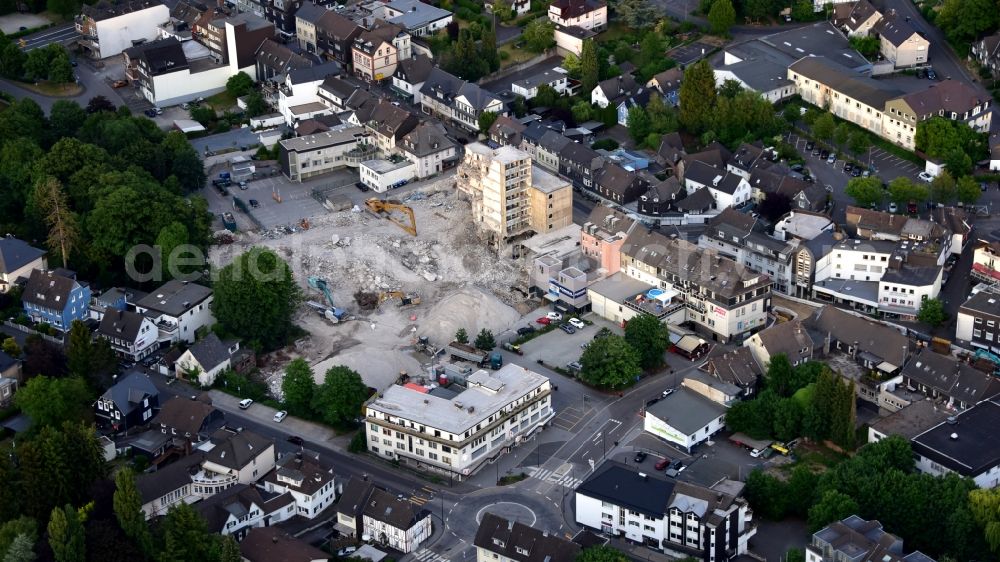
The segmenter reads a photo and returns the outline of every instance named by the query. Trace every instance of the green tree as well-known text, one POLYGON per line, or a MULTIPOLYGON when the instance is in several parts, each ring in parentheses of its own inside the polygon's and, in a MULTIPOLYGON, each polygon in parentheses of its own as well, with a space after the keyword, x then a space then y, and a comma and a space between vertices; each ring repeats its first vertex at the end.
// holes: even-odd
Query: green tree
POLYGON ((934 21, 945 33, 949 40, 956 43, 964 43, 974 40, 982 34, 996 28, 998 20, 997 7, 995 3, 989 0, 946 0, 943 4, 934 21))
POLYGON ((534 52, 541 52, 555 45, 554 33, 555 27, 553 23, 546 17, 540 17, 528 23, 523 30, 522 37, 526 44, 528 49, 534 52))
POLYGON ((456 332, 454 339, 459 343, 468 344, 469 338, 467 332, 464 328, 459 328, 456 332))
POLYGON ((727 36, 731 27, 735 24, 736 18, 736 13, 731 0, 713 0, 712 4, 707 16, 709 23, 711 32, 716 35, 727 36))
POLYGON ((599 545, 583 549, 577 556, 575 562, 628 562, 629 558, 622 552, 607 545, 599 545))
POLYGON ((745 491, 746 497, 752 508, 766 518, 772 520, 777 521, 785 518, 789 499, 785 483, 759 469, 752 470, 747 477, 745 491))
POLYGON ((663 364, 663 356, 669 344, 669 334, 666 325, 653 315, 644 313, 631 319, 626 325, 624 333, 624 339, 630 346, 638 352, 640 359, 640 365, 645 369, 650 369, 658 367, 663 364))
POLYGON ((7 337, 3 342, 2 347, 2 351, 8 355, 14 358, 19 358, 23 352, 13 337, 7 337))
POLYGON ((62 185, 57 179, 50 177, 43 180, 36 185, 34 193, 34 199, 39 209, 44 215, 44 219, 49 229, 47 244, 52 251, 58 251, 63 267, 68 266, 69 255, 77 244, 80 238, 80 232, 76 217, 70 207, 62 185))
POLYGON ((880 42, 878 37, 871 35, 864 35, 850 37, 849 41, 852 48, 853 48, 865 56, 870 58, 878 54, 880 47, 880 42))
POLYGON ((592 108, 591 104, 584 100, 580 100, 572 106, 571 111, 574 119, 578 124, 588 121, 592 118, 592 108))
POLYGON ((982 193, 980 187, 973 177, 969 176, 961 176, 956 183, 956 191, 957 199, 964 204, 969 205, 975 204, 979 199, 982 193))
POLYGON ((808 514, 808 510, 814 503, 814 497, 819 478, 807 465, 800 464, 792 470, 785 492, 788 503, 788 511, 792 514, 805 518, 808 514))
POLYGON ((833 140, 836 128, 836 124, 833 115, 828 112, 823 112, 812 125, 812 132, 820 140, 828 141, 833 140))
POLYGON ((500 60, 496 34, 492 24, 483 31, 479 46, 479 58, 487 63, 487 72, 492 72, 499 70, 501 62, 500 60))
POLYGON ((532 100, 532 104, 536 107, 552 107, 556 105, 560 95, 555 89, 548 85, 541 85, 538 89, 536 95, 532 100))
POLYGON ((50 82, 61 84, 74 82, 75 78, 73 68, 67 55, 64 53, 53 58, 49 66, 47 77, 50 82))
POLYGON ((254 86, 254 80, 242 70, 228 79, 226 83, 226 90, 232 97, 238 97, 246 95, 252 91, 254 86))
POLYGON ((621 337, 616 335, 612 335, 590 342, 580 359, 581 369, 580 378, 589 384, 600 387, 611 388, 620 388, 634 382, 637 376, 641 373, 640 358, 639 353, 621 337))
POLYGON ((644 108, 640 106, 634 106, 628 110, 627 124, 630 136, 638 143, 643 143, 651 130, 650 120, 644 108))
POLYGON ((889 199, 901 207, 911 201, 922 203, 928 199, 929 195, 929 191, 927 187, 916 183, 904 176, 901 176, 892 180, 889 184, 889 199))
POLYGON ((285 344, 294 332, 292 319, 301 297, 299 289, 292 276, 291 269, 279 256, 270 250, 262 248, 252 248, 220 271, 214 286, 214 300, 212 306, 216 318, 228 332, 240 337, 255 347, 265 350, 273 350, 285 344))
POLYGON ((648 0, 618 0, 614 8, 620 20, 624 22, 630 28, 640 29, 654 25, 659 18, 658 12, 654 6, 652 6, 648 0))
POLYGON ((487 135, 490 128, 498 117, 498 113, 490 111, 486 111, 481 113, 478 119, 478 123, 480 132, 487 135))
POLYGON ((597 48, 594 39, 587 39, 583 41, 580 59, 580 71, 582 91, 586 93, 591 92, 598 83, 599 77, 600 67, 597 54, 597 48))
POLYGON ((85 535, 83 526, 79 518, 77 510, 68 504, 62 508, 57 507, 52 510, 48 525, 48 541, 54 555, 56 562, 84 562, 86 555, 85 535))
POLYGON ((5 555, 4 562, 33 562, 36 558, 34 551, 34 540, 23 534, 15 537, 5 555))
POLYGON ((33 378, 15 394, 15 403, 32 421, 35 426, 59 426, 62 422, 83 420, 89 416, 89 406, 90 395, 81 377, 72 377, 56 379, 41 375, 33 378))
POLYGON ((806 562, 805 552, 801 549, 792 548, 787 551, 784 560, 786 562, 806 562))
POLYGON ((180 502, 169 510, 162 523, 163 546, 157 558, 158 562, 182 562, 200 560, 208 561, 217 559, 219 550, 219 542, 217 537, 210 533, 206 521, 190 504, 180 502))
POLYGON ((772 435, 777 439, 781 441, 789 441, 799 436, 803 414, 802 408, 797 401, 791 398, 785 398, 776 402, 773 418, 773 428, 772 435))
POLYGON ((736 97, 743 89, 742 85, 737 80, 727 79, 723 81, 722 85, 718 87, 718 96, 732 99, 736 97))
MULTIPOLYGON (((54 507, 68 503, 81 505, 91 500, 89 492, 94 482, 106 475, 107 467, 102 450, 92 425, 66 422, 60 427, 44 426, 31 438, 18 440, 15 452, 19 465, 24 513, 41 520, 46 519, 54 507)), ((41 377, 35 377, 29 384, 41 377)))
POLYGON ((83 124, 86 119, 87 115, 83 108, 73 100, 58 100, 53 103, 50 113, 49 120, 53 135, 53 138, 61 138, 74 136, 83 124))
POLYGON ((344 366, 335 366, 327 371, 324 381, 317 390, 313 404, 313 409, 318 412, 324 422, 330 425, 342 427, 350 423, 360 415, 363 402, 369 398, 369 391, 358 373, 344 366))
POLYGON ((64 19, 69 19, 79 13, 80 7, 80 2, 76 0, 47 0, 46 9, 49 11, 59 15, 64 19))
POLYGON ((313 372, 307 362, 302 358, 297 358, 288 364, 282 383, 282 390, 284 398, 283 404, 291 415, 298 417, 309 418, 313 415, 312 402, 317 390, 313 372))
POLYGON ((857 502, 849 496, 835 490, 828 490, 822 496, 819 502, 809 509, 808 517, 810 532, 815 532, 832 522, 841 520, 851 515, 857 514, 859 510, 857 502))
POLYGON ((256 90, 254 90, 247 94, 246 103, 246 113, 248 117, 256 117, 264 114, 269 111, 268 105, 262 94, 256 90))
POLYGON ((969 492, 969 505, 976 522, 983 530, 986 542, 993 554, 1000 552, 1000 491, 994 489, 977 489, 969 492))
POLYGON ((579 79, 581 66, 580 59, 576 54, 571 52, 566 54, 565 58, 560 66, 566 71, 568 76, 571 78, 579 79))
POLYGON ((852 130, 848 139, 848 145, 851 151, 856 155, 860 155, 869 150, 871 146, 871 139, 868 133, 859 129, 852 130))
POLYGON ((115 491, 113 495, 113 508, 117 521, 127 537, 133 541, 140 550, 148 555, 152 553, 152 539, 142 506, 143 501, 136 486, 135 474, 127 467, 118 472, 115 476, 115 491))
POLYGON ((96 389, 102 388, 105 378, 116 366, 117 362, 112 351, 100 342, 95 341, 89 328, 83 322, 76 320, 71 325, 66 348, 67 368, 71 375, 87 381, 96 389))
POLYGON ((30 541, 30 545, 34 545, 38 538, 37 520, 27 516, 22 515, 14 519, 8 520, 0 526, 0 555, 7 552, 17 537, 22 536, 27 537, 30 541))
POLYGON ((834 130, 833 139, 839 148, 843 149, 848 142, 852 129, 851 125, 846 122, 840 122, 834 130))
POLYGON ((712 112, 716 98, 716 87, 714 73, 712 68, 704 58, 702 60, 686 68, 679 92, 680 112, 680 123, 692 134, 702 134, 711 122, 713 117, 712 112))
POLYGON ((784 397, 791 396, 798 388, 792 388, 793 371, 793 367, 788 359, 787 355, 783 353, 779 353, 772 356, 767 368, 766 377, 766 382, 767 388, 772 390, 778 395, 784 397))
POLYGON ((947 318, 942 302, 937 299, 927 299, 922 301, 919 310, 917 317, 919 321, 929 325, 935 328, 944 323, 947 318))
POLYGON ((199 266, 190 266, 183 262, 191 258, 184 250, 189 244, 189 231, 182 223, 175 221, 161 228, 156 238, 155 247, 158 249, 163 276, 168 279, 192 273, 199 266))
POLYGON ((496 342, 493 333, 485 328, 483 328, 478 334, 474 343, 474 344, 477 349, 490 351, 496 347, 496 342))
POLYGON ((854 199, 856 205, 863 207, 880 206, 884 200, 886 194, 881 185, 881 181, 877 177, 859 178, 850 179, 845 190, 845 194, 854 199))
POLYGON ((26 60, 26 55, 15 42, 8 37, 0 33, 0 76, 16 79, 22 77, 24 70, 24 64, 26 60))
POLYGON ((220 547, 219 562, 242 562, 243 559, 237 541, 230 535, 220 537, 220 547))
POLYGON ((957 196, 957 189, 955 181, 953 177, 948 170, 942 170, 932 181, 930 185, 930 191, 932 199, 937 202, 947 204, 953 202, 957 196))

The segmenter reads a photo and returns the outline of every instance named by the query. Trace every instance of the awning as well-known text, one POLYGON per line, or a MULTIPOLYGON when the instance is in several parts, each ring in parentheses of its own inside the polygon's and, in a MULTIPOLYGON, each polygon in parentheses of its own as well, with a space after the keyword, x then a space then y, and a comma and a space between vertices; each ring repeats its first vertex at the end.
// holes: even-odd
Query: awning
POLYGON ((676 346, 684 352, 691 353, 704 343, 701 339, 693 336, 686 335, 677 342, 676 346))
POLYGON ((558 294, 550 293, 546 292, 544 296, 545 299, 551 302, 555 302, 559 301, 559 296, 558 294))
POLYGON ((897 370, 899 368, 889 363, 884 361, 877 366, 877 369, 890 374, 897 370))

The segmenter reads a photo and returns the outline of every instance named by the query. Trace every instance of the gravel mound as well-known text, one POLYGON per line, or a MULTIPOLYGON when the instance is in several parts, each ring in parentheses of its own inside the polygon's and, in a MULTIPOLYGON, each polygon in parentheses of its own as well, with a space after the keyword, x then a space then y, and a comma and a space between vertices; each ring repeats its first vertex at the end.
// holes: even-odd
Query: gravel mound
POLYGON ((476 334, 483 328, 491 331, 496 335, 510 328, 520 317, 517 311, 494 296, 478 288, 470 287, 461 289, 440 300, 419 323, 418 335, 427 336, 431 342, 440 345, 445 345, 451 341, 459 328, 464 328, 469 335, 470 341, 474 340, 476 334))

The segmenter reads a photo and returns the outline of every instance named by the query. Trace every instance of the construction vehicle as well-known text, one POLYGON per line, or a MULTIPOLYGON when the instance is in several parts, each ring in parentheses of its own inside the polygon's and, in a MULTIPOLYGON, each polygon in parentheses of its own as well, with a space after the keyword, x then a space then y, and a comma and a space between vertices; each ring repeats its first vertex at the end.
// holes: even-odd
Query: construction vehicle
POLYGON ((503 364, 503 359, 502 354, 498 351, 494 351, 490 352, 481 350, 469 345, 461 343, 457 341, 453 341, 445 347, 444 351, 445 355, 454 359, 458 359, 472 362, 481 367, 488 366, 495 370, 501 368, 503 364))
POLYGON ((376 215, 386 218, 399 226, 405 231, 412 236, 417 236, 416 221, 414 213, 412 208, 401 204, 399 201, 389 200, 381 200, 377 198, 369 198, 365 203, 367 208, 376 215), (392 215, 393 211, 398 211, 404 214, 409 219, 408 223, 392 215))
POLYGON ((233 214, 229 212, 222 213, 222 221, 225 228, 231 232, 235 233, 237 230, 237 224, 233 214))
POLYGON ((312 301, 305 303, 310 307, 316 310, 332 323, 336 324, 347 319, 347 313, 345 310, 335 307, 331 293, 325 280, 311 275, 307 280, 309 286, 321 292, 325 296, 326 304, 319 303, 312 301))
POLYGON ((400 298, 400 307, 414 306, 420 304, 421 300, 419 296, 414 294, 406 294, 400 291, 390 291, 379 294, 378 303, 380 305, 387 300, 395 298, 400 298))

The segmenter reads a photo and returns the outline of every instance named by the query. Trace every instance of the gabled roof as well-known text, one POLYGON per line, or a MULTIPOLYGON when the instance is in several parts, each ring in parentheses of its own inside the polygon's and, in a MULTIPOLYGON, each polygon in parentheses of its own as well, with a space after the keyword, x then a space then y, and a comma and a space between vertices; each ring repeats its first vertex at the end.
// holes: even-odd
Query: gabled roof
POLYGON ((429 516, 413 503, 407 499, 399 497, 377 487, 372 489, 364 506, 363 515, 384 523, 394 528, 406 530, 410 528, 423 518, 429 516))
POLYGON ((685 162, 689 165, 696 160, 718 168, 724 168, 731 157, 730 151, 716 141, 705 147, 702 151, 689 154, 685 157, 685 162))
POLYGON ((328 10, 324 7, 316 3, 310 2, 304 2, 301 6, 295 13, 295 18, 311 23, 315 25, 328 10))
POLYGON ((483 515, 473 542, 475 546, 499 555, 505 559, 521 562, 573 562, 579 554, 580 546, 564 538, 560 535, 537 529, 516 521, 510 521, 487 511, 483 515))
POLYGON ((808 359, 812 357, 814 343, 804 327, 801 321, 796 319, 785 322, 777 323, 761 331, 756 334, 765 350, 772 358, 778 354, 783 354, 793 363, 802 359, 808 359))
POLYGON ((294 69, 288 72, 288 78, 292 84, 299 84, 309 82, 324 81, 327 77, 338 75, 341 71, 341 65, 335 61, 328 61, 318 65, 294 69))
POLYGON ((603 165, 604 160, 597 152, 589 147, 579 143, 573 142, 568 142, 559 152, 560 161, 565 160, 573 163, 578 166, 596 169, 603 165))
POLYGON ((666 479, 657 472, 641 476, 637 471, 610 460, 600 465, 586 480, 577 487, 576 493, 631 510, 655 518, 661 518, 668 512, 667 505, 674 489, 675 481, 666 479))
POLYGON ((955 112, 960 119, 967 112, 983 103, 984 97, 975 89, 960 80, 945 80, 934 84, 927 89, 904 96, 903 101, 916 112, 918 119, 928 116, 934 116, 943 111, 945 116, 950 118, 950 113, 955 112))
POLYGON ((343 100, 346 102, 357 89, 356 87, 342 79, 334 76, 328 76, 320 86, 319 88, 332 94, 339 99, 343 100))
POLYGON ((742 239, 749 235, 757 221, 755 217, 749 213, 743 213, 731 208, 726 208, 721 213, 710 219, 705 233, 710 236, 716 236, 715 230, 721 230, 725 231, 727 237, 736 236, 742 239))
POLYGON ((916 35, 922 39, 911 25, 899 16, 891 13, 885 16, 875 25, 874 30, 881 36, 897 47, 902 45, 916 35))
POLYGON ((726 412, 726 407, 688 388, 680 387, 673 393, 646 407, 646 415, 654 416, 686 435, 691 435, 708 425, 726 412))
POLYGON ((185 486, 191 484, 192 474, 197 472, 204 457, 204 453, 196 452, 150 473, 136 475, 136 488, 144 504, 160 498, 185 486))
POLYGON ((221 341, 219 337, 213 332, 208 332, 210 333, 190 347, 189 350, 194 357, 205 371, 210 371, 232 357, 229 351, 230 345, 221 341))
POLYGON ((401 107, 394 105, 386 100, 380 100, 374 109, 370 118, 366 123, 369 128, 373 129, 383 136, 393 138, 400 137, 413 130, 418 122, 417 118, 401 107))
POLYGON ((982 50, 986 54, 980 53, 980 57, 988 58, 997 57, 1000 53, 1000 32, 980 39, 982 50))
POLYGON ((650 81, 650 84, 655 83, 658 90, 663 93, 679 89, 683 75, 683 71, 680 67, 676 66, 675 67, 654 75, 650 81))
POLYGON ((158 390, 148 376, 140 372, 133 372, 112 386, 102 395, 102 399, 111 400, 123 415, 130 412, 146 398, 153 398, 158 396, 158 390))
POLYGON ((278 73, 286 73, 291 70, 310 67, 313 63, 305 57, 294 52, 286 46, 279 43, 269 38, 264 40, 255 52, 255 60, 278 73))
POLYGON ((741 347, 733 351, 709 359, 704 367, 707 372, 725 382, 744 388, 753 386, 763 374, 763 370, 756 362, 749 348, 741 347))
POLYGON ((323 467, 319 463, 318 455, 315 459, 305 455, 287 455, 277 462, 274 470, 265 475, 263 479, 274 484, 279 487, 286 487, 309 496, 314 494, 334 479, 332 469, 323 467), (290 480, 298 483, 288 482, 290 480))
POLYGON ((501 139, 503 143, 515 146, 520 146, 523 132, 528 128, 526 126, 513 118, 508 116, 500 115, 494 122, 488 131, 490 138, 501 139))
POLYGON ((943 395, 968 404, 974 404, 980 401, 1000 394, 1000 380, 976 369, 966 363, 936 353, 925 347, 903 368, 902 375, 943 395))
POLYGON ((574 144, 572 140, 566 137, 560 133, 554 130, 546 130, 538 140, 537 145, 544 150, 554 153, 558 153, 562 151, 562 149, 571 144, 574 144))
POLYGON ((657 152, 660 157, 667 163, 671 165, 675 164, 681 160, 686 154, 681 138, 678 132, 673 132, 662 136, 660 145, 657 152))
POLYGON ((433 67, 427 77, 420 91, 421 95, 450 105, 455 96, 458 95, 459 91, 464 83, 463 80, 437 67, 433 67))
POLYGON ((684 173, 684 179, 706 186, 712 186, 716 179, 720 181, 729 173, 724 168, 716 167, 701 161, 692 161, 686 167, 684 173))
POLYGON ((836 307, 827 305, 820 309, 805 321, 805 325, 815 334, 813 338, 815 346, 820 347, 828 334, 835 340, 850 346, 857 342, 860 350, 878 357, 897 367, 901 366, 905 362, 908 345, 908 339, 897 330, 844 311, 836 307))
POLYGON ((150 0, 121 0, 115 1, 101 0, 91 5, 85 4, 80 8, 82 15, 89 17, 96 21, 113 18, 130 13, 160 6, 164 6, 162 2, 150 0))
POLYGON ((206 421, 216 410, 210 403, 181 397, 176 397, 162 404, 159 412, 152 421, 166 427, 175 429, 180 434, 197 435, 206 421))
POLYGON ((325 561, 333 557, 302 540, 293 537, 281 529, 273 527, 257 527, 250 529, 246 536, 239 544, 240 552, 243 558, 251 562, 313 562, 319 560, 325 561))
POLYGON ((812 57, 806 56, 793 63, 788 70, 814 80, 841 94, 862 102, 870 106, 881 110, 887 101, 900 97, 902 92, 874 79, 863 77, 843 66, 829 60, 824 57, 812 57))
POLYGON ((69 301, 72 291, 81 285, 74 278, 68 277, 51 270, 45 271, 34 269, 31 273, 22 295, 22 301, 43 308, 57 310, 64 310, 69 301))
POLYGON ((0 272, 8 274, 12 273, 17 270, 45 255, 45 251, 34 247, 19 239, 8 236, 0 239, 0 272))
POLYGON ((415 57, 400 61, 395 72, 394 77, 410 84, 419 84, 425 81, 434 67, 431 58, 424 54, 420 54, 415 57))
POLYGON ((240 470, 274 444, 273 440, 264 437, 254 432, 245 430, 235 431, 223 428, 212 435, 211 439, 215 446, 206 453, 206 460, 236 470, 240 470))
POLYGON ((265 501, 255 487, 247 484, 236 484, 209 497, 196 504, 195 508, 206 521, 209 531, 213 533, 219 533, 225 530, 225 525, 229 518, 233 517, 238 521, 247 517, 254 508, 259 508, 263 511, 265 501))
POLYGON ((575 18, 587 13, 597 10, 608 5, 602 0, 555 0, 550 5, 557 8, 561 11, 561 18, 566 19, 575 18))
POLYGON ((700 212, 711 208, 715 201, 708 188, 699 188, 687 194, 685 198, 674 204, 680 211, 695 212, 700 212))
POLYGON ((460 96, 464 98, 474 110, 481 111, 494 104, 501 101, 491 93, 472 82, 466 82, 461 87, 456 97, 460 96))
POLYGON ((631 75, 626 74, 623 76, 618 76, 600 82, 597 86, 607 100, 614 100, 624 95, 635 93, 638 87, 634 79, 631 75))
POLYGON ((318 32, 329 37, 338 42, 351 41, 357 37, 363 30, 357 23, 333 11, 327 10, 315 24, 318 32))
POLYGON ((458 144, 450 138, 447 131, 440 122, 426 122, 420 124, 402 138, 398 144, 399 148, 410 154, 420 157, 427 156, 453 148, 457 148, 458 144))
POLYGON ((336 505, 336 512, 348 515, 353 518, 360 517, 371 493, 374 488, 374 483, 370 481, 351 476, 346 485, 343 486, 342 493, 336 505))
POLYGON ((109 338, 119 338, 129 342, 134 342, 139 335, 140 329, 144 320, 146 320, 145 316, 130 310, 123 310, 108 308, 102 318, 98 329, 98 333, 109 338))
POLYGON ((858 0, 853 6, 847 18, 844 20, 843 25, 852 31, 856 31, 874 15, 880 15, 880 12, 867 0, 858 0))
POLYGON ((611 192, 624 196, 629 189, 635 182, 640 181, 639 177, 633 172, 629 172, 617 164, 608 161, 595 176, 595 184, 611 192))

